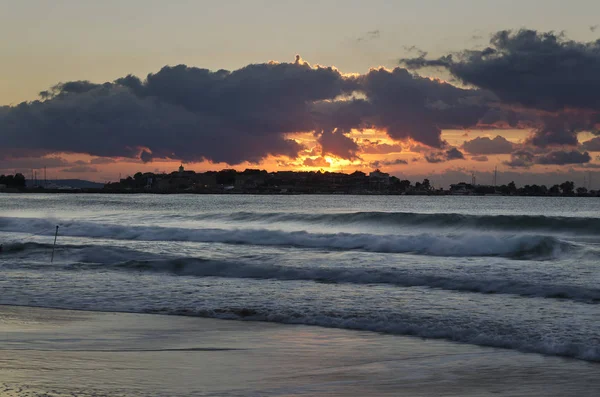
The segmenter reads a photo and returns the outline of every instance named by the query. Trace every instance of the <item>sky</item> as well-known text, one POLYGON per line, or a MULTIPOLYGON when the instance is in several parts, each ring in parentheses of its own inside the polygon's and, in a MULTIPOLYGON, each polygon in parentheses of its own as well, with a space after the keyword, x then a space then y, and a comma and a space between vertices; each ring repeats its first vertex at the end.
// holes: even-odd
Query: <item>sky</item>
POLYGON ((174 1, 0 0, 0 173, 23 172, 26 176, 46 166, 51 177, 112 181, 138 171, 173 171, 182 161, 187 169, 251 168, 369 172, 376 168, 410 179, 428 177, 443 186, 476 173, 482 183, 489 183, 493 169, 521 184, 543 182, 547 184, 591 176, 600 189, 600 104, 596 97, 600 84, 600 2, 547 0, 361 1, 174 1))

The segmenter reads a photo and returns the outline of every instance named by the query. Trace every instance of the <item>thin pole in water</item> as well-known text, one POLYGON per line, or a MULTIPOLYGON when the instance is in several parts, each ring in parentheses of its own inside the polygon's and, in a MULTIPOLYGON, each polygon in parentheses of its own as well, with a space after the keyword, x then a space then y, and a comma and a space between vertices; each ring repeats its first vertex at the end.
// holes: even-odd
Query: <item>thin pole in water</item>
POLYGON ((54 252, 57 239, 58 231, 59 227, 58 225, 56 226, 55 237, 52 252, 51 259, 51 263, 53 263, 54 252))

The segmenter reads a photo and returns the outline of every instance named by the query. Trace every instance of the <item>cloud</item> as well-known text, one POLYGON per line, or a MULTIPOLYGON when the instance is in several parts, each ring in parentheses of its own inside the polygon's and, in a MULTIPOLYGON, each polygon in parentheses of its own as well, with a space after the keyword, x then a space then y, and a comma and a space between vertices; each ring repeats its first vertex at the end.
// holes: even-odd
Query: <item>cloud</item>
POLYGON ((68 166, 71 164, 66 159, 57 156, 43 157, 13 157, 8 156, 4 157, 0 157, 0 169, 9 170, 19 169, 22 170, 41 169, 45 167, 48 168, 55 168, 68 166))
POLYGON ((151 152, 145 149, 143 150, 142 150, 139 156, 140 159, 143 163, 147 163, 152 161, 153 160, 153 156, 151 152))
POLYGON ((98 172, 97 168, 89 166, 80 165, 60 170, 62 171, 60 172, 79 173, 83 173, 98 172))
POLYGON ((117 162, 116 160, 112 158, 102 157, 96 157, 98 158, 94 158, 89 161, 90 164, 98 165, 115 163, 117 162))
POLYGON ((591 158, 588 152, 581 152, 574 150, 570 151, 554 151, 547 154, 541 156, 536 159, 536 163, 541 164, 563 165, 568 164, 582 164, 590 162, 591 158))
POLYGON ((486 162, 488 161, 488 157, 484 155, 480 155, 482 156, 471 156, 471 160, 481 162, 486 162))
POLYGON ((464 83, 493 93, 501 105, 519 107, 522 112, 531 112, 526 118, 535 119, 536 131, 528 142, 542 147, 553 145, 576 145, 576 132, 589 130, 598 133, 600 104, 600 73, 600 40, 592 42, 578 42, 569 40, 562 34, 523 29, 518 31, 500 31, 493 35, 489 46, 482 50, 472 49, 434 59, 426 59, 425 55, 410 59, 404 59, 400 61, 412 70, 424 67, 443 67, 464 83))
POLYGON ((423 57, 427 56, 427 52, 421 49, 414 45, 410 46, 404 46, 402 47, 405 52, 408 53, 415 53, 419 56, 417 57, 423 57))
POLYGON ((600 164, 590 163, 586 163, 588 164, 583 164, 579 167, 586 169, 600 169, 600 164))
POLYGON ((425 160, 430 163, 439 163, 448 161, 461 159, 465 159, 464 155, 461 151, 456 148, 452 148, 444 152, 431 152, 425 155, 425 160))
POLYGON ((446 68, 455 76, 465 83, 494 92, 503 102, 517 104, 530 108, 552 111, 561 110, 565 108, 596 109, 600 108, 600 99, 597 94, 600 88, 600 77, 597 72, 600 67, 600 42, 581 43, 569 40, 563 35, 550 32, 546 33, 523 29, 516 32, 506 30, 497 32, 490 40, 490 46, 482 50, 466 50, 457 54, 448 55, 434 60, 427 60, 423 57, 405 60, 405 64, 413 67, 432 66, 440 66, 446 68))
POLYGON ((376 68, 361 76, 348 77, 348 85, 354 84, 354 91, 361 94, 361 98, 353 98, 349 100, 317 101, 312 105, 312 115, 316 126, 323 130, 340 130, 345 133, 353 129, 361 130, 371 128, 385 131, 389 137, 397 141, 409 139, 429 147, 441 148, 445 145, 441 138, 441 129, 455 129, 470 128, 478 125, 479 121, 489 109, 490 96, 478 90, 462 89, 444 82, 414 75, 402 68, 392 69, 376 68))
MULTIPOLYGON (((433 163, 465 158, 458 148, 450 149, 440 136, 443 129, 496 128, 500 125, 512 128, 530 128, 535 130, 526 143, 538 147, 561 145, 577 146, 577 132, 588 131, 600 134, 599 96, 595 95, 600 84, 597 61, 600 44, 568 41, 561 35, 524 30, 517 32, 498 32, 486 50, 469 50, 432 60, 422 53, 416 59, 402 61, 410 67, 439 66, 446 68, 470 88, 460 88, 443 81, 419 76, 401 67, 393 69, 377 68, 360 75, 345 75, 333 67, 312 66, 298 55, 291 63, 272 62, 248 65, 233 71, 221 70, 213 71, 184 65, 166 66, 143 79, 130 75, 105 83, 70 81, 57 84, 40 94, 42 100, 0 107, 0 158, 34 157, 62 153, 84 153, 94 157, 87 163, 74 166, 103 165, 122 158, 147 162, 162 159, 190 162, 207 161, 234 165, 246 162, 257 163, 270 156, 286 157, 295 161, 306 148, 291 137, 300 132, 313 134, 321 150, 318 154, 354 160, 361 154, 384 154, 400 152, 403 147, 397 143, 359 145, 351 131, 371 129, 384 130, 393 141, 409 141, 433 163)), ((502 137, 475 139, 465 142, 462 148, 469 153, 478 156, 513 152, 515 146, 502 137)))
POLYGON ((322 151, 322 155, 330 154, 345 159, 356 159, 359 148, 358 144, 353 139, 348 137, 342 132, 338 130, 332 131, 326 130, 321 132, 317 139, 318 143, 321 145, 322 151))
POLYGON ((590 26, 589 28, 591 32, 595 32, 599 27, 599 25, 592 25, 594 26, 590 26))
POLYGON ((381 154, 402 153, 402 145, 398 144, 392 144, 392 145, 384 143, 383 144, 376 142, 367 142, 369 141, 361 143, 361 152, 365 154, 381 154))
POLYGON ((447 151, 446 152, 446 156, 447 160, 464 159, 464 156, 462 152, 456 148, 452 148, 447 151))
POLYGON ((374 30, 366 32, 365 34, 361 36, 356 39, 359 42, 364 41, 368 41, 378 39, 380 36, 380 30, 376 29, 378 30, 374 30))
POLYGON ((595 152, 600 152, 600 137, 596 137, 581 143, 581 147, 583 150, 595 152))
POLYGON ((443 157, 443 153, 439 152, 433 152, 424 156, 425 160, 429 163, 441 163, 446 161, 447 160, 443 157))
POLYGON ((442 148, 444 144, 440 137, 442 128, 465 128, 475 126, 482 115, 487 111, 486 96, 479 91, 458 88, 443 82, 413 75, 404 69, 374 69, 363 75, 342 75, 336 68, 312 66, 297 56, 295 62, 254 64, 232 71, 221 70, 213 71, 182 65, 165 67, 143 80, 131 75, 103 84, 81 81, 59 83, 41 94, 43 100, 0 108, 0 126, 3 142, 0 155, 26 151, 42 154, 59 152, 70 153, 84 153, 101 158, 131 158, 148 162, 158 158, 168 158, 187 162, 208 161, 235 164, 260 161, 270 155, 297 158, 303 147, 287 135, 296 132, 315 132, 325 153, 349 159, 356 159, 360 147, 346 134, 353 129, 374 128, 384 130, 394 140, 410 139, 430 147, 442 148), (359 92, 359 97, 350 97, 359 92))
POLYGON ((104 157, 121 157, 138 158, 146 147, 144 159, 167 157, 188 161, 208 160, 236 164, 246 161, 257 162, 270 155, 296 157, 302 148, 298 143, 285 137, 287 133, 315 130, 315 120, 311 117, 310 107, 313 102, 333 98, 353 90, 356 83, 345 78, 334 68, 313 67, 298 59, 295 63, 270 63, 250 65, 232 72, 221 70, 214 72, 182 65, 164 68, 142 81, 134 76, 128 76, 111 83, 69 82, 57 85, 44 96, 45 100, 21 104, 0 112, 0 128, 3 140, 1 152, 23 149, 83 153, 104 157))
POLYGON ((532 166, 534 162, 535 158, 534 154, 528 151, 524 150, 520 150, 511 154, 511 158, 509 161, 505 161, 502 163, 512 168, 528 168, 532 166))
POLYGON ((326 161, 323 157, 318 157, 316 158, 306 158, 303 163, 303 165, 310 167, 329 167, 330 163, 326 161))
POLYGON ((431 150, 431 148, 422 145, 416 144, 418 145, 413 145, 410 147, 410 151, 412 152, 419 153, 429 153, 431 150))
POLYGON ((357 79, 360 88, 369 100, 364 103, 363 118, 365 125, 385 130, 392 139, 399 140, 410 138, 419 143, 438 148, 442 148, 441 129, 457 129, 475 126, 488 109, 486 96, 477 90, 462 89, 440 81, 413 75, 405 69, 397 68, 390 70, 380 68, 371 70, 357 79))
POLYGON ((591 162, 591 157, 588 152, 580 152, 576 150, 566 151, 560 150, 552 151, 548 153, 537 155, 529 151, 524 150, 520 150, 511 154, 511 160, 502 163, 509 166, 512 168, 529 168, 535 164, 546 165, 584 164, 591 162))
POLYGON ((405 165, 409 164, 406 160, 400 159, 395 159, 393 160, 388 160, 380 161, 382 160, 375 161, 370 163, 370 167, 373 168, 380 168, 388 166, 405 165))
POLYGON ((503 137, 498 135, 493 140, 488 137, 478 137, 472 140, 464 142, 463 149, 469 153, 479 155, 508 154, 512 153, 514 150, 514 145, 503 137))
POLYGON ((560 146, 564 145, 577 146, 579 143, 577 137, 578 133, 582 131, 590 131, 594 133, 598 133, 598 121, 600 121, 600 114, 595 114, 588 111, 567 110, 556 115, 550 116, 545 115, 540 118, 541 125, 534 130, 532 135, 527 139, 525 143, 544 148, 550 146, 560 146))

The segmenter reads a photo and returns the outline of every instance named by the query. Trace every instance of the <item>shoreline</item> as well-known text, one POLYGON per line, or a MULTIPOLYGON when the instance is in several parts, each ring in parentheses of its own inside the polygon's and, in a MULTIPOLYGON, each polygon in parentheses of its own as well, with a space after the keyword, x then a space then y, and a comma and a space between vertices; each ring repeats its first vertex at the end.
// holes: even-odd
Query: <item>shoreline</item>
POLYGON ((0 305, 0 375, 0 393, 8 397, 24 395, 34 396, 52 392, 54 396, 73 395, 172 396, 203 395, 340 395, 475 396, 496 395, 591 396, 600 388, 600 365, 584 361, 405 336, 307 326, 144 313, 103 312, 4 305, 0 305))
POLYGON ((484 344, 477 344, 456 340, 452 340, 445 337, 436 337, 420 336, 416 334, 400 334, 392 332, 358 328, 331 326, 325 326, 317 324, 307 323, 282 322, 251 318, 252 313, 235 318, 202 316, 193 313, 189 314, 182 312, 173 313, 151 312, 118 311, 71 308, 43 306, 36 306, 21 304, 0 304, 0 331, 1 329, 1 318, 2 308, 5 307, 26 310, 42 310, 72 312, 77 313, 77 312, 102 315, 105 314, 117 315, 148 316, 158 316, 168 318, 174 317, 179 318, 186 318, 211 321, 221 321, 237 323, 241 326, 241 324, 268 324, 268 326, 295 327, 303 327, 344 332, 374 334, 382 337, 403 338, 417 342, 425 342, 432 343, 437 342, 444 344, 463 346, 467 348, 483 349, 527 355, 536 355, 552 359, 557 359, 576 362, 581 362, 598 365, 600 372, 600 361, 586 359, 570 355, 557 353, 553 354, 548 354, 535 351, 522 350, 512 347, 507 347, 484 344))
POLYGON ((192 191, 147 191, 143 190, 121 191, 109 191, 102 189, 80 189, 64 190, 42 189, 40 190, 0 190, 0 194, 75 194, 124 195, 188 195, 209 196, 222 195, 245 196, 416 196, 439 197, 525 197, 548 198, 598 198, 600 195, 593 195, 589 194, 583 195, 557 195, 515 194, 511 195, 499 194, 465 194, 437 193, 424 193, 412 192, 408 193, 388 192, 353 192, 349 193, 340 191, 336 192, 251 192, 229 191, 200 192, 192 191))

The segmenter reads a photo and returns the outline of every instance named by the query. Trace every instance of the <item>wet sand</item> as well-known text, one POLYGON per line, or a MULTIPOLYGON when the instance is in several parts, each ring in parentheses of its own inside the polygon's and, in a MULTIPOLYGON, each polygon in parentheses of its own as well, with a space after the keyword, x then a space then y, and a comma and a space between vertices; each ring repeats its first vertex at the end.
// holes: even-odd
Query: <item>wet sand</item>
POLYGON ((0 396, 336 396, 340 395, 431 396, 597 396, 600 390, 600 364, 433 340, 315 327, 144 314, 87 312, 10 306, 0 306, 0 396))

